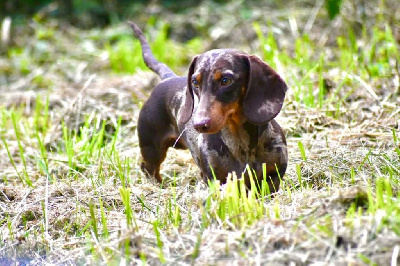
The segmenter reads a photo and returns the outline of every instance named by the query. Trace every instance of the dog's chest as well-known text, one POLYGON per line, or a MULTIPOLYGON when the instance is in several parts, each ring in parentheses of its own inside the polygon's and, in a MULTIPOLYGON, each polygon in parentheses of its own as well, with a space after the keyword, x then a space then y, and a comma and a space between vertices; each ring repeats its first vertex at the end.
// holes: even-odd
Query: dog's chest
POLYGON ((250 145, 251 138, 254 137, 248 132, 244 130, 240 130, 234 133, 237 133, 232 135, 232 132, 226 128, 221 130, 221 141, 224 143, 234 159, 240 162, 250 162, 255 160, 257 151, 256 146, 250 145))
POLYGON ((268 158, 268 151, 267 147, 271 146, 273 141, 270 135, 270 128, 269 124, 266 128, 260 129, 255 127, 251 130, 246 130, 245 126, 234 135, 226 129, 221 130, 221 139, 225 145, 226 145, 233 157, 233 158, 244 164, 251 163, 259 161, 264 161, 267 156, 268 158))

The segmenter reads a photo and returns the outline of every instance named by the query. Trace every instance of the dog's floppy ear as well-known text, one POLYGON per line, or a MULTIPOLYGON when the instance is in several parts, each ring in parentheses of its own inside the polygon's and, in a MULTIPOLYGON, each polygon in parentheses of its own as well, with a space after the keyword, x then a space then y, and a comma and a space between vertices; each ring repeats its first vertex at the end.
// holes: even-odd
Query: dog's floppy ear
POLYGON ((188 73, 187 84, 186 94, 185 101, 180 111, 179 120, 179 124, 186 124, 192 115, 194 106, 194 98, 191 79, 194 72, 195 67, 198 56, 197 56, 195 57, 194 57, 190 65, 188 73))
POLYGON ((281 110, 287 89, 287 85, 279 75, 269 66, 256 56, 245 56, 245 59, 249 67, 249 74, 248 85, 243 104, 243 109, 245 117, 252 123, 256 125, 265 124, 274 118, 281 110))

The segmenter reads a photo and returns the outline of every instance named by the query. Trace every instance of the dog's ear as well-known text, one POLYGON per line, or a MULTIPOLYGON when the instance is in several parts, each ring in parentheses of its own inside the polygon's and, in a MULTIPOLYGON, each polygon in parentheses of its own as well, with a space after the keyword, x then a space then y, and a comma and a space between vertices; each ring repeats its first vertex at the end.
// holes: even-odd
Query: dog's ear
POLYGON ((190 65, 187 78, 187 87, 186 92, 185 101, 180 111, 179 120, 179 124, 186 124, 192 115, 194 106, 194 96, 193 92, 191 79, 194 72, 195 67, 198 55, 194 57, 190 65))
POLYGON ((256 56, 245 56, 249 69, 248 87, 243 102, 243 111, 246 118, 252 123, 256 125, 265 124, 274 118, 281 110, 287 89, 287 85, 279 75, 269 66, 256 56))

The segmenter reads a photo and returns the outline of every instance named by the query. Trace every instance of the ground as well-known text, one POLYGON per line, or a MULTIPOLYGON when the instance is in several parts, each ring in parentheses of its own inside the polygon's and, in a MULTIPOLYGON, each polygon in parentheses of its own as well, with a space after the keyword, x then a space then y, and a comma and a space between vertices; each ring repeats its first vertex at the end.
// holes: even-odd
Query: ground
POLYGON ((161 172, 166 183, 163 188, 140 171, 140 155, 136 130, 139 109, 159 80, 157 76, 144 68, 137 42, 131 37, 129 27, 123 23, 100 30, 80 30, 52 20, 31 22, 30 27, 15 27, 12 41, 0 57, 0 162, 0 264, 120 264, 145 262, 149 264, 301 264, 395 264, 400 262, 400 203, 398 196, 400 185, 400 124, 399 7, 396 1, 385 1, 377 8, 369 2, 345 3, 339 16, 332 21, 328 20, 320 0, 306 7, 288 8, 264 6, 245 9, 247 13, 236 12, 233 6, 200 6, 198 13, 208 16, 209 40, 198 39, 183 43, 159 37, 168 21, 172 37, 189 35, 177 23, 196 12, 168 17, 152 26, 147 24, 146 30, 157 56, 183 76, 193 55, 212 48, 232 46, 260 56, 283 76, 289 87, 282 112, 276 118, 288 137, 289 165, 280 190, 274 197, 256 198, 235 194, 233 184, 209 186, 200 180, 200 173, 188 151, 170 150, 161 172), (227 11, 236 15, 232 17, 218 16, 227 11))

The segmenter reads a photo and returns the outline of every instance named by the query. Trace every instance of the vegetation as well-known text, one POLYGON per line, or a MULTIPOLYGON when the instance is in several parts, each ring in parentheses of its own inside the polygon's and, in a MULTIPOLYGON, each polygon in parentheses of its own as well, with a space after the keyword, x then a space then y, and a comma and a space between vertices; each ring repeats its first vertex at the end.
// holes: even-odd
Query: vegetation
POLYGON ((117 264, 142 263, 149 264, 174 263, 189 264, 254 263, 319 263, 384 264, 399 262, 400 229, 400 81, 399 52, 400 40, 398 3, 386 0, 377 4, 366 1, 344 1, 335 17, 318 1, 304 8, 297 6, 284 8, 275 3, 253 6, 236 1, 229 4, 201 3, 193 10, 163 17, 153 16, 143 24, 155 55, 178 73, 185 75, 192 56, 212 48, 235 47, 260 56, 283 76, 290 87, 283 110, 277 119, 286 132, 290 157, 289 166, 279 192, 271 196, 263 185, 261 198, 253 191, 244 194, 240 177, 233 172, 224 186, 215 181, 205 185, 188 151, 170 150, 162 169, 164 188, 141 173, 136 127, 138 112, 158 79, 144 67, 139 46, 126 24, 120 23, 101 29, 79 30, 60 21, 34 18, 28 27, 12 27, 10 41, 2 40, 0 70, 0 264, 117 264), (199 36, 179 43, 179 29, 196 28, 199 36), (190 21, 197 13, 202 16, 192 24, 177 23, 182 20, 190 21))

